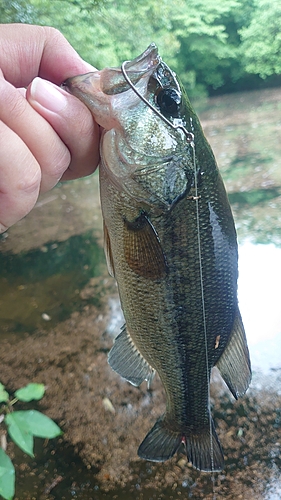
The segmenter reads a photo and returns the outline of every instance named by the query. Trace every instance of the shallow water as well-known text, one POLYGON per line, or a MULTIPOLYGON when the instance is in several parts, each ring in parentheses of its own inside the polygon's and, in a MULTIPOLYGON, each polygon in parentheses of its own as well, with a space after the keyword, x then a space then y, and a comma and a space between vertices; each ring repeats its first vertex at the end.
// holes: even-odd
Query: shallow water
MULTIPOLYGON (((28 381, 45 382, 48 391, 39 406, 64 428, 65 438, 44 443, 39 439, 36 443, 36 459, 31 459, 10 445, 9 449, 17 468, 17 499, 139 499, 214 498, 213 484, 209 474, 199 473, 188 466, 182 453, 164 465, 141 462, 136 456, 137 444, 161 411, 163 395, 157 379, 150 392, 144 388, 136 389, 121 381, 106 365, 106 355, 122 319, 114 282, 107 274, 102 247, 102 226, 98 196, 98 182, 96 174, 90 178, 67 183, 42 196, 32 213, 3 235, 0 242, 0 314, 2 347, 2 381, 11 392, 28 381), (114 409, 109 410, 108 399, 114 409)), ((203 127, 216 155, 232 204, 239 238, 239 301, 248 339, 253 369, 253 382, 246 396, 236 403, 225 392, 215 372, 212 396, 213 412, 226 458, 226 467, 222 473, 214 475, 214 492, 217 499, 275 500, 281 496, 280 466, 281 392, 281 209, 281 140, 281 88, 259 92, 237 94, 209 100, 200 113, 203 127)))
POLYGON ((73 310, 79 310, 88 303, 98 303, 99 298, 90 296, 81 301, 80 290, 89 282, 89 276, 101 276, 101 264, 104 260, 103 250, 97 242, 92 230, 79 235, 72 235, 65 241, 47 243, 39 248, 23 251, 18 254, 4 253, 0 254, 0 268, 2 269, 0 281, 0 302, 2 331, 11 332, 33 332, 45 321, 45 327, 53 328, 55 324, 69 317, 73 310))

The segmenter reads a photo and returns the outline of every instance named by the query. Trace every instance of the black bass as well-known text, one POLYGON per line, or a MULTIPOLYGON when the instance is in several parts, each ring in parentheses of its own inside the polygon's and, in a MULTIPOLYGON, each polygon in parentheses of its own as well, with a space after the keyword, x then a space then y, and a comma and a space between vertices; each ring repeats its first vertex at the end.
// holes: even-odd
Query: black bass
POLYGON ((110 68, 69 79, 64 84, 64 88, 84 102, 104 130, 101 142, 100 188, 105 238, 105 248, 109 272, 116 278, 126 323, 109 353, 109 363, 114 370, 137 387, 145 380, 150 382, 155 371, 159 374, 166 393, 166 410, 142 442, 138 451, 139 457, 154 461, 166 461, 184 444, 188 460, 199 470, 221 470, 223 466, 223 455, 210 413, 209 384, 211 368, 216 365, 235 398, 244 394, 248 387, 251 377, 249 354, 237 299, 237 244, 235 227, 227 195, 212 152, 190 103, 175 75, 158 55, 157 48, 153 43, 143 54, 126 64, 127 80, 120 68, 110 68), (136 93, 132 85, 160 113, 160 117, 136 93))

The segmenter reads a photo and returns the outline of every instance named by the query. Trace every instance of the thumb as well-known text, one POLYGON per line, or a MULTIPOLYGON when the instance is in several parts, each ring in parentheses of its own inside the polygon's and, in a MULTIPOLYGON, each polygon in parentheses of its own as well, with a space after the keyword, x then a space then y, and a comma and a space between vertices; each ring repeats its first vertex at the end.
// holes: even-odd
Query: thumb
POLYGON ((34 109, 45 119, 46 119, 69 150, 71 155, 71 163, 61 179, 65 180, 84 176, 90 174, 96 169, 99 159, 99 129, 90 112, 82 102, 59 87, 46 80, 36 77, 27 89, 26 98, 34 109))

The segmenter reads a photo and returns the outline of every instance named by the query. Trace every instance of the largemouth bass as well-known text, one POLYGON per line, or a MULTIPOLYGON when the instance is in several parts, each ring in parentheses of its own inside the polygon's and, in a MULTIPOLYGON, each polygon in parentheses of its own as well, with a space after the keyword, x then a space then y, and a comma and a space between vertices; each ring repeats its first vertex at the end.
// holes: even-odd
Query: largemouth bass
POLYGON ((189 461, 199 470, 211 471, 223 469, 223 455, 210 413, 209 386, 211 368, 216 365, 235 399, 244 394, 248 387, 251 376, 249 356, 244 329, 237 302, 237 241, 233 218, 225 189, 213 154, 189 101, 176 76, 158 55, 157 48, 153 43, 143 54, 126 64, 127 81, 121 68, 111 68, 71 78, 63 86, 87 105, 96 120, 104 129, 101 141, 100 187, 102 210, 104 221, 105 249, 109 272, 117 281, 126 324, 117 338, 109 354, 109 363, 114 370, 137 387, 145 380, 150 382, 155 371, 159 374, 166 393, 166 410, 142 442, 138 451, 139 457, 154 461, 164 461, 172 457, 183 443, 189 461), (138 96, 132 86, 156 109, 160 116, 138 96))

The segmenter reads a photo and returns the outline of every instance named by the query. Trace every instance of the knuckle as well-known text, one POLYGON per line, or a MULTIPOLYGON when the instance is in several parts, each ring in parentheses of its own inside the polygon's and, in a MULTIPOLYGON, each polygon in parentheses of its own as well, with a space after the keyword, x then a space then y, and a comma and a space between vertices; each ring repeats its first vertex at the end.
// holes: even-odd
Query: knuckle
POLYGON ((93 117, 89 109, 80 101, 75 97, 71 95, 67 96, 69 103, 68 107, 67 105, 66 112, 64 118, 67 123, 67 128, 69 132, 75 138, 77 133, 79 135, 79 143, 82 139, 93 140, 94 135, 95 131, 95 122, 93 117))
POLYGON ((98 136, 99 138, 99 126, 94 119, 92 113, 86 108, 87 113, 83 108, 83 113, 81 113, 81 124, 82 132, 88 141, 95 142, 97 138, 98 136))
POLYGON ((42 180, 40 188, 41 192, 45 192, 54 187, 59 181, 68 167, 71 161, 71 156, 69 151, 65 145, 61 148, 55 148, 55 151, 51 154, 48 162, 41 166, 42 170, 42 180))
POLYGON ((7 110, 8 114, 8 118, 14 122, 21 120, 26 111, 27 107, 27 103, 26 99, 22 96, 20 92, 9 91, 9 89, 6 89, 6 92, 3 92, 2 97, 4 99, 5 105, 5 109, 7 110))
POLYGON ((21 176, 16 186, 17 190, 28 195, 30 195, 34 193, 39 191, 41 180, 41 171, 38 163, 35 167, 34 163, 32 168, 26 169, 23 171, 21 176))
POLYGON ((53 162, 52 165, 52 175, 53 177, 58 179, 59 180, 62 175, 69 165, 71 160, 71 156, 69 151, 65 146, 61 148, 60 149, 60 150, 53 162))
POLYGON ((42 27, 45 33, 46 39, 47 40, 57 41, 58 43, 64 38, 61 32, 57 29, 53 27, 49 26, 44 26, 42 27))
POLYGON ((89 112, 86 112, 83 108, 83 113, 80 114, 78 121, 78 125, 81 135, 85 138, 91 140, 93 140, 94 132, 94 122, 91 113, 87 110, 85 110, 89 112))

